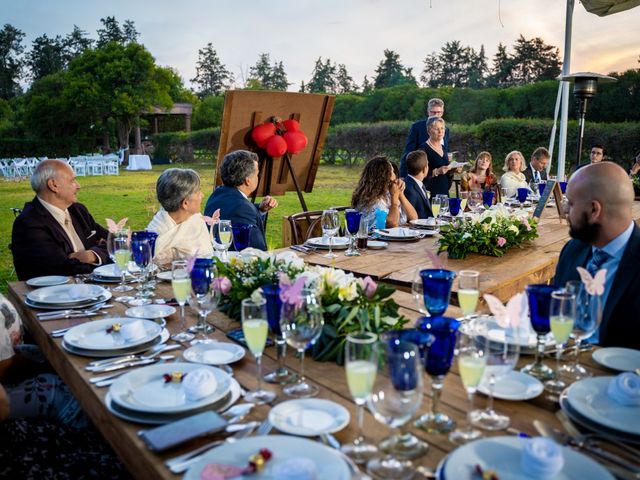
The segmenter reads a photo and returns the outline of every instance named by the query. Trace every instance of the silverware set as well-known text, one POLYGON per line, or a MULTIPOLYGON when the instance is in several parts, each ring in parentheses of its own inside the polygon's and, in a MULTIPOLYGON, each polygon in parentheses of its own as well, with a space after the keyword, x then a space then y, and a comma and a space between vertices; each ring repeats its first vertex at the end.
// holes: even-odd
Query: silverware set
POLYGON ((308 254, 311 253, 315 253, 317 250, 317 248, 302 244, 300 245, 291 245, 289 248, 292 250, 299 252, 308 254))
POLYGON ((108 305, 101 303, 89 308, 80 310, 69 309, 38 313, 37 316, 38 320, 42 321, 58 319, 63 319, 80 317, 95 316, 108 313, 99 311, 113 308, 113 305, 108 305))
MULTIPOLYGON (((154 347, 143 354, 133 354, 117 357, 102 360, 92 361, 85 366, 86 370, 96 373, 101 372, 106 372, 116 370, 123 368, 127 368, 126 365, 137 362, 152 360, 161 353, 164 353, 181 348, 181 345, 169 345, 161 344, 154 347)), ((137 365, 128 365, 132 367, 137 365)))

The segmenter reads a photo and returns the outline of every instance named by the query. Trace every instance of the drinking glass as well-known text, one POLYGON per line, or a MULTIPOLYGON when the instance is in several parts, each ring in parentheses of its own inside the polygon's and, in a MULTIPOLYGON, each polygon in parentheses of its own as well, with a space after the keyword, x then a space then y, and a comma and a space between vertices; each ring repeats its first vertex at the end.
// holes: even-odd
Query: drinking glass
POLYGON ((439 204, 440 205, 439 212, 439 216, 442 217, 446 216, 449 212, 449 199, 448 195, 441 194, 437 194, 435 198, 434 202, 439 204))
POLYGON ((149 293, 146 287, 152 264, 152 252, 150 243, 148 239, 133 235, 131 241, 132 256, 135 264, 139 269, 138 284, 138 291, 135 298, 127 303, 133 306, 140 306, 152 304, 149 293))
POLYGON ((428 315, 428 311, 425 307, 424 293, 423 282, 421 274, 422 268, 420 267, 416 267, 412 283, 412 295, 417 308, 419 312, 423 315, 428 315))
POLYGON ((360 254, 355 247, 355 237, 358 232, 360 228, 360 224, 362 216, 361 212, 357 210, 353 209, 347 209, 345 212, 345 218, 346 222, 347 230, 349 234, 349 249, 345 252, 345 256, 359 256, 360 254))
POLYGON ((459 198, 454 197, 449 199, 449 210, 452 217, 458 216, 461 210, 461 199, 459 198))
POLYGON ((284 393, 288 396, 303 398, 316 396, 319 392, 319 388, 307 382, 304 375, 304 354, 306 349, 314 344, 321 334, 324 323, 321 304, 318 295, 312 289, 303 289, 298 300, 295 304, 283 302, 280 326, 287 343, 298 351, 300 358, 300 369, 298 382, 284 388, 284 393))
POLYGON ((217 307, 219 300, 219 292, 213 287, 212 283, 217 271, 212 259, 208 258, 197 258, 195 262, 190 274, 192 295, 190 295, 189 300, 190 305, 198 311, 198 317, 196 325, 188 330, 194 334, 201 334, 201 338, 194 340, 192 344, 205 343, 212 343, 215 341, 208 338, 208 334, 214 331, 214 328, 206 322, 207 315, 217 307))
MULTIPOLYGON (((381 344, 380 359, 378 363, 378 373, 370 395, 367 400, 367 405, 377 421, 386 425, 395 430, 409 422, 420 406, 423 394, 422 370, 420 357, 417 346, 413 343, 400 341, 398 342, 388 342, 381 344)), ((367 472, 375 478, 392 479, 398 479, 413 478, 415 471, 411 462, 407 460, 403 461, 394 456, 392 447, 391 453, 384 457, 371 459, 367 464, 367 472)), ((397 438, 396 434, 391 438, 397 438)))
POLYGON ((483 201, 483 205, 484 205, 488 208, 492 206, 493 204, 494 192, 489 190, 482 192, 483 201))
POLYGON ((550 326, 556 345, 556 359, 555 380, 550 380, 545 383, 545 388, 550 394, 551 400, 557 400, 560 394, 567 385, 560 377, 561 369, 560 370, 562 350, 563 346, 568 340, 572 331, 576 315, 576 298, 574 294, 566 290, 555 291, 551 294, 550 311, 550 326))
POLYGON ((461 212, 464 213, 466 209, 468 203, 469 195, 469 191, 462 191, 464 192, 460 192, 460 199, 461 197, 460 208, 461 212))
POLYGON ((220 259, 224 262, 228 262, 228 250, 232 242, 233 236, 231 221, 227 220, 220 220, 212 226, 210 232, 212 244, 215 250, 220 252, 220 259))
POLYGON ((458 274, 458 290, 457 292, 459 305, 466 320, 468 320, 475 312, 479 296, 479 272, 471 270, 461 270, 458 274))
POLYGON ((452 284, 456 274, 452 271, 441 269, 425 269, 420 271, 420 275, 423 283, 423 296, 425 307, 431 316, 440 316, 446 311, 449 305, 452 284))
POLYGON ((154 290, 156 286, 155 274, 156 267, 154 263, 155 249, 155 243, 159 233, 145 230, 143 231, 136 231, 132 232, 132 242, 136 239, 146 239, 149 243, 151 251, 151 260, 148 266, 148 271, 147 280, 145 286, 146 295, 150 297, 155 295, 154 290))
POLYGON ((530 191, 529 188, 518 188, 517 191, 517 197, 519 202, 521 206, 525 203, 528 197, 530 191))
POLYGON ((478 342, 476 338, 472 336, 460 334, 458 337, 458 367, 461 380, 468 396, 469 406, 466 425, 457 429, 450 433, 449 440, 454 443, 461 444, 478 438, 483 434, 478 430, 474 429, 472 423, 473 401, 475 393, 483 375, 486 365, 486 360, 483 342, 478 342))
POLYGON ((282 304, 279 296, 280 292, 280 287, 276 284, 269 284, 261 286, 266 302, 267 319, 271 332, 275 338, 276 349, 277 353, 277 367, 275 371, 265 374, 264 380, 270 383, 287 384, 295 380, 298 377, 284 366, 284 361, 286 350, 286 343, 280 327, 280 323, 282 304))
MULTIPOLYGON (((541 182, 537 184, 538 188, 539 194, 541 197, 546 187, 546 182, 541 182)), ((533 190, 534 192, 536 191, 534 190, 533 190)))
POLYGON ((520 347, 517 328, 513 327, 511 323, 506 327, 499 324, 493 316, 482 315, 471 320, 465 333, 475 339, 476 344, 483 345, 485 361, 485 368, 481 384, 488 384, 488 400, 486 409, 471 411, 469 418, 473 426, 492 431, 506 429, 511 421, 509 417, 494 410, 494 394, 495 384, 505 378, 513 370, 519 359, 520 347))
POLYGON ((188 271, 188 262, 185 260, 176 260, 172 262, 172 287, 175 299, 180 308, 180 332, 172 336, 172 339, 178 342, 187 342, 193 339, 194 335, 186 330, 184 308, 184 306, 190 295, 191 291, 191 284, 190 275, 188 271))
POLYGON ((443 381, 451 366, 456 345, 457 332, 461 324, 458 320, 446 317, 423 317, 419 328, 434 335, 434 340, 429 349, 425 364, 425 370, 430 375, 432 382, 432 400, 431 411, 423 415, 414 422, 415 426, 428 432, 449 433, 455 428, 455 421, 446 414, 438 412, 439 401, 443 386, 443 381))
POLYGON ((246 342, 249 349, 255 357, 257 366, 257 378, 258 384, 256 390, 249 391, 245 396, 245 401, 261 404, 268 403, 274 400, 276 396, 274 392, 262 389, 262 376, 261 363, 263 351, 265 346, 269 327, 267 317, 266 300, 262 299, 254 302, 251 298, 242 300, 241 305, 242 327, 246 342))
POLYGON ((576 317, 571 335, 576 343, 575 348, 574 361, 570 364, 565 364, 561 369, 563 377, 575 381, 583 378, 587 378, 592 375, 585 367, 579 364, 580 348, 583 340, 587 339, 595 333, 601 324, 602 318, 602 307, 601 296, 588 294, 582 282, 577 280, 567 282, 565 289, 576 296, 576 317))
POLYGON ((530 318, 531 324, 537 335, 537 342, 535 362, 524 367, 521 371, 544 381, 554 378, 554 373, 552 369, 542 363, 546 341, 546 335, 551 331, 550 324, 549 312, 551 297, 551 293, 557 289, 553 285, 539 284, 525 286, 525 290, 528 298, 530 318))
POLYGON ((345 368, 348 386, 357 408, 357 436, 352 443, 343 445, 341 450, 357 463, 364 463, 377 453, 377 447, 364 439, 362 428, 363 422, 364 406, 370 393, 376 378, 378 360, 377 335, 371 332, 352 333, 346 337, 345 352, 345 368))
POLYGON ((324 210, 321 218, 321 222, 323 234, 329 238, 329 252, 323 256, 326 258, 330 258, 332 259, 338 256, 332 252, 332 246, 333 238, 337 233, 339 229, 340 225, 340 221, 338 211, 334 209, 328 209, 324 210))
POLYGON ((434 218, 438 219, 440 212, 441 208, 441 204, 440 200, 439 200, 436 195, 431 202, 431 208, 434 218))
POLYGON ((249 247, 251 243, 251 232, 255 225, 247 224, 232 224, 233 243, 235 250, 239 252, 249 247))
POLYGON ((115 292, 125 292, 133 290, 133 287, 126 284, 127 267, 131 258, 131 247, 128 229, 123 229, 115 233, 109 232, 107 240, 107 247, 109 255, 112 260, 116 265, 120 272, 121 276, 121 283, 117 286, 110 289, 115 292))
POLYGON ((359 228, 357 233, 357 237, 356 246, 358 250, 366 250, 368 243, 369 227, 369 223, 367 215, 362 215, 360 221, 359 228))
POLYGON ((468 206, 472 212, 477 213, 483 209, 483 202, 482 191, 469 191, 468 200, 468 206))

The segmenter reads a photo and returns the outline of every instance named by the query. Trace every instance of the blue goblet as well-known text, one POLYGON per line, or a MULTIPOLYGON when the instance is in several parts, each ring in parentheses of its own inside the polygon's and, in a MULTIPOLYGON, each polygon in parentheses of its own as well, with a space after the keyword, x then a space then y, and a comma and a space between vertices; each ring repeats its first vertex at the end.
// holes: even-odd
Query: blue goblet
POLYGON ((425 306, 430 315, 435 316, 440 316, 447 310, 450 300, 450 295, 453 281, 456 275, 455 272, 442 269, 425 269, 420 271, 420 275, 423 283, 423 297, 425 306))
POLYGON ((132 236, 131 243, 131 251, 134 262, 139 269, 138 284, 136 297, 128 302, 131 306, 141 306, 151 304, 150 297, 154 294, 145 287, 150 273, 152 262, 152 252, 150 242, 147 238, 140 236, 132 236))
POLYGON ((232 224, 233 244, 236 251, 241 251, 250 246, 251 232, 255 225, 247 224, 232 224))
POLYGON ((542 182, 538 183, 539 194, 542 195, 546 187, 546 182, 542 182))
POLYGON ((490 208, 493 203, 494 195, 493 191, 488 190, 483 192, 483 204, 490 208))
POLYGON ((201 333, 203 337, 193 343, 209 343, 208 334, 214 331, 214 328, 206 322, 206 317, 216 308, 219 298, 218 292, 212 286, 212 282, 216 275, 216 269, 212 259, 208 258, 197 258, 195 262, 190 274, 193 296, 189 298, 190 305, 198 311, 198 320, 196 325, 188 330, 192 333, 201 333))
POLYGON ((428 432, 447 433, 452 431, 455 427, 455 421, 446 414, 438 412, 438 407, 443 385, 443 381, 451 366, 456 345, 456 338, 461 322, 453 318, 445 317, 422 317, 419 321, 419 329, 430 333, 434 336, 434 340, 430 347, 425 363, 425 370, 430 375, 432 382, 432 406, 431 411, 421 416, 413 425, 428 432))
POLYGON ((544 349, 546 341, 546 336, 550 331, 550 317, 549 312, 552 292, 557 290, 556 286, 543 284, 526 285, 525 290, 528 298, 530 319, 531 325, 537 335, 537 345, 535 359, 534 363, 524 367, 522 371, 531 375, 543 381, 553 379, 555 376, 553 369, 543 364, 542 361, 544 357, 544 349))
POLYGON ((345 212, 345 216, 347 228, 349 235, 349 249, 345 252, 345 256, 358 256, 360 255, 359 251, 355 248, 355 237, 358 232, 360 227, 360 223, 362 216, 361 212, 357 210, 353 209, 347 209, 345 212))
POLYGON ((261 287, 266 303, 267 320, 271 331, 275 338, 278 365, 275 371, 265 374, 263 379, 270 383, 287 384, 296 380, 297 376, 286 368, 284 364, 284 360, 286 351, 286 341, 281 331, 280 322, 282 303, 279 296, 280 292, 280 287, 276 284, 268 284, 261 287))
POLYGON ((517 195, 518 201, 522 204, 526 201, 530 190, 527 188, 518 188, 517 191, 517 195))
POLYGON ((143 231, 136 231, 132 232, 132 243, 135 238, 143 239, 147 239, 149 243, 151 250, 151 262, 149 265, 149 269, 146 282, 145 287, 149 296, 154 296, 153 291, 156 286, 156 282, 153 274, 155 267, 153 263, 153 259, 155 256, 155 245, 158 233, 150 231, 145 230, 143 231))
POLYGON ((451 216, 456 216, 459 214, 461 205, 461 199, 456 197, 449 199, 449 209, 451 216))
POLYGON ((567 182, 561 182, 563 181, 559 182, 559 183, 561 190, 561 191, 564 196, 565 192, 566 194, 567 182))

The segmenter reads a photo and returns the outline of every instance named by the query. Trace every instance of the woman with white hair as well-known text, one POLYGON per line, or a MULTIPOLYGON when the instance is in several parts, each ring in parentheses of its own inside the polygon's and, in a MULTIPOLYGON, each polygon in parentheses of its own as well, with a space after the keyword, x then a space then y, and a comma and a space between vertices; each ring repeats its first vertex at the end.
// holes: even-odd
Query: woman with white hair
POLYGON ((523 173, 526 168, 526 163, 521 152, 517 151, 512 151, 506 156, 503 168, 505 172, 500 179, 500 187, 506 191, 509 196, 515 195, 518 188, 529 188, 524 173, 523 173))
MULTIPOLYGON (((197 173, 191 169, 170 168, 164 171, 158 179, 156 186, 157 198, 162 207, 155 215, 146 229, 158 233, 155 245, 155 258, 160 263, 167 263, 175 259, 184 258, 196 254, 200 257, 211 257, 214 252, 206 222, 200 212, 203 195, 200 186, 200 179, 197 173)), ((215 221, 218 217, 217 212, 212 216, 215 221)))
POLYGON ((424 150, 427 154, 429 169, 428 177, 424 181, 426 187, 431 193, 431 199, 440 194, 448 196, 452 181, 452 176, 455 171, 449 165, 448 152, 442 142, 445 135, 445 121, 440 117, 432 116, 428 118, 426 125, 428 138, 425 144, 424 150))

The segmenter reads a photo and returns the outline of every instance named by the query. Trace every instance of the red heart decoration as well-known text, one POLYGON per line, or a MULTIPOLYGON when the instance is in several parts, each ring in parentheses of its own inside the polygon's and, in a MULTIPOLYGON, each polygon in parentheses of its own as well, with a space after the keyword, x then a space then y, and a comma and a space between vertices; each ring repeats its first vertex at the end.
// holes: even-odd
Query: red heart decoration
POLYGON ((273 123, 270 122, 255 126, 251 133, 251 136, 254 142, 261 148, 265 148, 270 138, 276 134, 276 129, 273 123))
POLYGON ((288 119, 283 122, 284 127, 286 131, 291 132, 296 132, 300 131, 300 125, 298 121, 293 119, 288 119))
POLYGON ((291 154, 295 154, 303 150, 306 146, 308 141, 306 135, 299 131, 289 131, 284 134, 284 139, 286 143, 287 147, 287 151, 291 154))
POLYGON ((277 135, 273 135, 267 142, 266 147, 267 154, 272 157, 280 157, 284 155, 287 151, 287 142, 281 136, 277 135))

